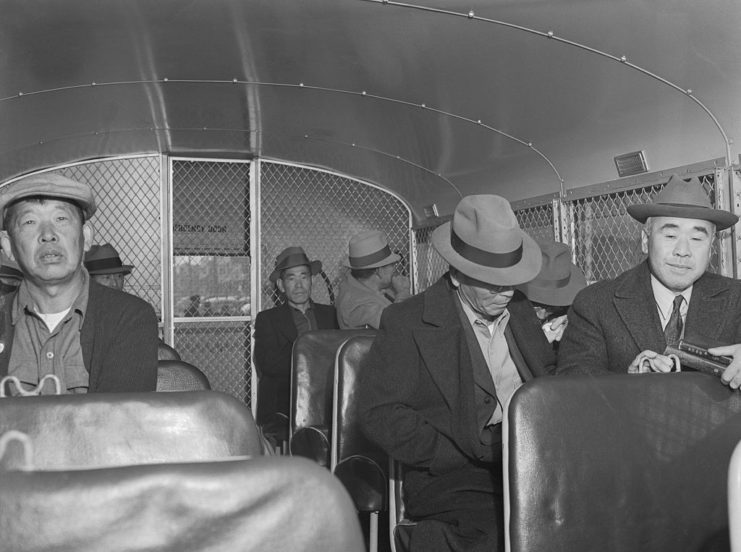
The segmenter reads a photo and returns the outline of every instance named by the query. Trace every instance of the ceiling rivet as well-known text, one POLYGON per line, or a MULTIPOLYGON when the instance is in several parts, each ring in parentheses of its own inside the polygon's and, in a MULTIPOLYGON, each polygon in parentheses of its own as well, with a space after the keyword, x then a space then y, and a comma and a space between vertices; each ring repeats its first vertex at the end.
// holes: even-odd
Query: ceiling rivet
POLYGON ((468 18, 471 19, 475 17, 475 14, 473 10, 472 10, 468 12, 468 18))
POLYGON ((553 38, 554 37, 554 33, 553 31, 549 31, 548 30, 547 35, 549 38, 553 38))
POLYGON ((620 61, 624 63, 627 62, 627 58, 624 54, 622 57, 621 55, 620 61))

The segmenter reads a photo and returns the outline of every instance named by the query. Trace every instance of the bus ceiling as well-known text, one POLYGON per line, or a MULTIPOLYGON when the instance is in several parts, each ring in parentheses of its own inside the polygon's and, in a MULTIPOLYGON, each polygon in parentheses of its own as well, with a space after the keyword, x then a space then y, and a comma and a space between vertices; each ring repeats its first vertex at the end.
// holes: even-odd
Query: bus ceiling
POLYGON ((409 0, 102 0, 0 0, 0 182, 28 172, 86 159, 149 152, 195 156, 273 159, 326 168, 392 190, 410 205, 418 218, 432 201, 443 215, 449 213, 462 194, 498 193, 513 201, 546 194, 563 194, 572 189, 618 179, 615 156, 641 151, 649 171, 661 171, 711 160, 725 167, 738 162, 741 103, 741 3, 736 0, 681 1, 548 0, 409 0))

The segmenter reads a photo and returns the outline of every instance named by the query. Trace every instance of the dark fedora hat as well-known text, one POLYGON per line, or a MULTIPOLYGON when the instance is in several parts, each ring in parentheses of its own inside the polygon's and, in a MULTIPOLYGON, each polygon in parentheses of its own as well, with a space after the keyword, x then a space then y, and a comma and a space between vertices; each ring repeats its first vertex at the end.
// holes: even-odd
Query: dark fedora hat
POLYGON ((571 255, 570 248, 565 244, 553 241, 537 241, 542 251, 543 264, 540 272, 535 279, 519 287, 529 300, 534 302, 552 306, 570 306, 578 292, 586 286, 586 280, 582 270, 571 262, 571 255))
POLYGON ((534 279, 541 269, 542 261, 541 251, 536 242, 521 229, 508 201, 499 195, 473 195, 464 197, 456 207, 452 221, 444 223, 433 232, 431 240, 434 247, 449 264, 468 277, 494 285, 519 285, 534 279))
POLYGON ((642 223, 646 221, 648 217, 659 216, 695 219, 709 221, 715 224, 717 231, 723 230, 737 223, 739 217, 727 211, 713 208, 698 178, 692 177, 687 181, 674 174, 663 189, 656 195, 651 203, 627 206, 627 212, 635 219, 642 223))
POLYGON ((280 252, 276 259, 274 269, 268 278, 275 284, 282 271, 293 267, 305 265, 309 267, 312 276, 318 274, 321 270, 322 266, 321 261, 317 260, 311 261, 301 247, 292 246, 287 248, 280 252))
POLYGON ((85 256, 85 267, 90 275, 114 274, 118 273, 129 274, 133 270, 133 265, 124 265, 116 249, 110 243, 99 245, 92 245, 90 249, 85 256))

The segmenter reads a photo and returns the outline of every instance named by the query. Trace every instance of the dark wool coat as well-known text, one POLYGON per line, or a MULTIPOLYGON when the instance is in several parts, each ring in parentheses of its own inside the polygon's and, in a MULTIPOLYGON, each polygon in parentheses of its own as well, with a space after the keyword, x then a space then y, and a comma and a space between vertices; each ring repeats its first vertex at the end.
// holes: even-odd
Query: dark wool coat
MULTIPOLYGON (((648 263, 644 262, 614 279, 597 283, 587 287, 578 294, 568 314, 568 324, 560 345, 557 374, 610 373, 626 373, 630 364, 641 351, 648 350, 663 353, 666 343, 651 285, 648 263)), ((741 282, 707 272, 694 283, 684 329, 684 339, 699 344, 741 344, 741 282)))
MULTIPOLYGON (((90 279, 88 304, 80 336, 84 364, 89 374, 89 392, 134 392, 155 390, 157 379, 157 351, 158 335, 156 314, 149 303, 133 295, 100 285, 90 279)), ((11 323, 11 311, 15 293, 0 298, 0 310, 2 314, 0 332, 0 341, 4 346, 0 356, 0 377, 7 376, 15 329, 11 323)))
MULTIPOLYGON (((258 313, 255 322, 255 342, 254 361, 259 378, 257 398, 257 407, 256 422, 262 424, 267 423, 276 412, 288 416, 290 412, 290 391, 292 352, 293 343, 298 336, 290 307, 287 303, 258 313)), ((315 318, 319 329, 338 329, 335 307, 313 303, 315 318)))

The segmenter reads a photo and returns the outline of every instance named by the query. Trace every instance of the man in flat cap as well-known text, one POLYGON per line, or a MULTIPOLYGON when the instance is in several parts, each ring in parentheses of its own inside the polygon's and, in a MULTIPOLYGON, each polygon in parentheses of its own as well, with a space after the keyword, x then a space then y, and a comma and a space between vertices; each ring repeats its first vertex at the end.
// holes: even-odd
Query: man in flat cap
MULTIPOLYGON (((53 374, 60 379, 62 393, 154 391, 156 382, 157 319, 152 307, 141 299, 100 285, 92 281, 83 265, 83 256, 92 243, 93 231, 89 221, 97 209, 91 187, 58 174, 45 173, 18 180, 0 189, 0 241, 4 252, 18 264, 24 278, 16 293, 0 298, 0 315, 3 323, 0 333, 0 376, 15 376, 26 389, 34 388, 45 375, 53 374)), ((52 392, 51 386, 46 386, 40 393, 52 392)))
POLYGON ((311 300, 312 277, 321 271, 321 262, 317 260, 311 261, 301 247, 288 247, 277 256, 273 270, 269 278, 277 287, 285 300, 284 304, 259 312, 255 321, 255 341, 254 360, 259 379, 258 385, 256 422, 263 428, 263 433, 274 445, 287 439, 290 408, 290 385, 292 350, 293 344, 299 335, 311 330, 324 329, 337 329, 336 311, 332 306, 315 303, 311 300))
POLYGON ((118 252, 109 242, 108 244, 92 245, 85 255, 84 263, 89 275, 91 276, 93 280, 102 285, 123 291, 125 282, 125 276, 131 273, 133 265, 123 264, 118 252))
POLYGON ((404 465, 403 492, 407 515, 418 522, 411 532, 410 552, 463 551, 504 551, 502 456, 502 420, 509 398, 525 380, 553 372, 556 358, 530 302, 514 288, 537 277, 543 259, 538 245, 520 227, 508 202, 498 195, 465 196, 456 208, 452 220, 433 231, 432 244, 450 266, 450 271, 426 291, 383 310, 379 331, 359 378, 359 418, 367 436, 380 445, 390 456, 404 465))
POLYGON ((739 388, 741 380, 741 282, 707 272, 716 232, 733 226, 739 219, 736 215, 712 207, 697 177, 685 180, 674 174, 651 203, 632 205, 626 209, 633 218, 644 224, 641 235, 643 253, 648 255, 645 261, 615 278, 588 286, 576 296, 568 316, 569 323, 560 345, 557 374, 670 372, 676 368, 671 358, 663 354, 668 345, 676 345, 681 338, 702 346, 720 344, 724 346, 709 349, 712 354, 733 356, 733 361, 720 379, 734 388, 739 388))
POLYGON ((396 253, 391 252, 386 235, 377 229, 358 233, 350 239, 347 265, 350 271, 341 283, 336 303, 340 328, 345 329, 378 328, 383 310, 392 303, 399 302, 411 296, 409 279, 393 272, 401 257, 396 253))

